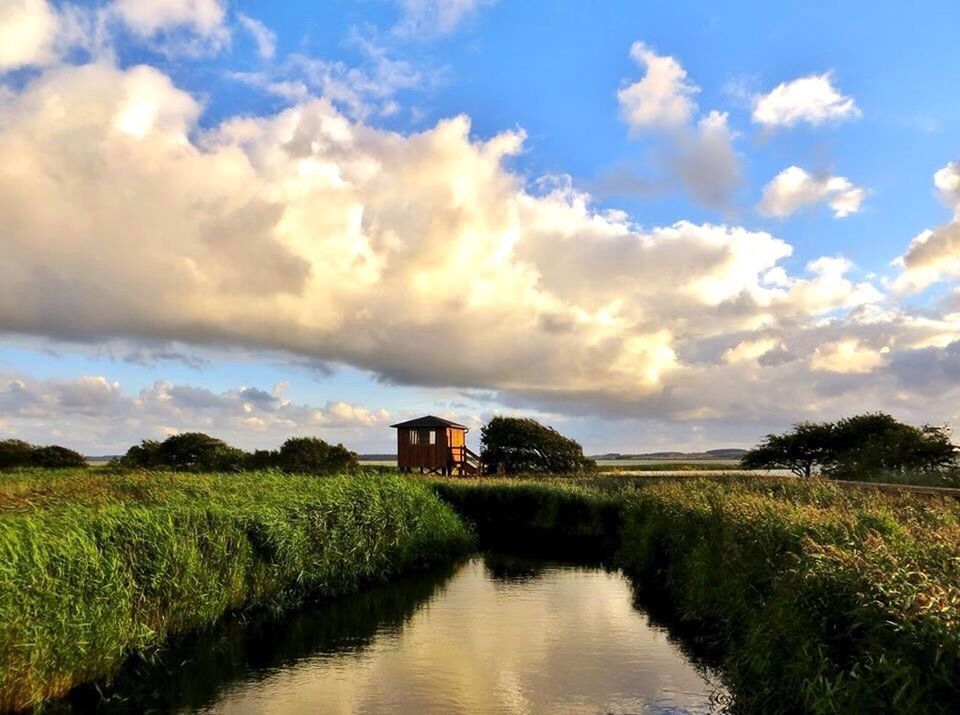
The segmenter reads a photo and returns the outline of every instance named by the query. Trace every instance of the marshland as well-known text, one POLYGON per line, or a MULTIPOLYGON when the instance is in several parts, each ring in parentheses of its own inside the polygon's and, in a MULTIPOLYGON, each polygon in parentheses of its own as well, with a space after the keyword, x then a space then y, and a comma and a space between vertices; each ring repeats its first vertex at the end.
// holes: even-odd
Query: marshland
MULTIPOLYGON (((577 597, 564 591, 564 573, 586 573, 599 590, 566 615, 559 636, 571 644, 592 636, 577 619, 615 607, 656 628, 621 643, 611 622, 601 628, 617 654, 666 634, 667 642, 652 662, 619 659, 607 692, 559 690, 556 696, 591 706, 645 702, 694 710, 851 712, 894 707, 900 711, 948 712, 956 701, 956 675, 960 662, 960 503, 955 498, 849 490, 825 479, 725 476, 635 480, 587 475, 465 478, 407 476, 391 473, 302 476, 281 472, 211 473, 33 469, 0 475, 0 702, 8 709, 40 706, 70 709, 164 702, 227 707, 238 691, 253 699, 263 677, 326 678, 331 658, 344 658, 342 647, 306 640, 288 665, 263 672, 233 663, 200 702, 177 700, 162 683, 187 683, 193 662, 206 662, 220 632, 250 627, 264 645, 292 619, 335 619, 372 588, 390 603, 390 584, 435 578, 429 592, 383 624, 374 612, 360 627, 359 643, 349 627, 337 636, 359 657, 381 666, 393 647, 395 660, 416 641, 466 659, 483 641, 458 648, 450 630, 437 632, 429 614, 449 607, 445 587, 478 589, 476 614, 461 603, 459 627, 497 628, 504 648, 531 627, 477 622, 510 614, 510 598, 544 598, 535 585, 538 567, 554 574, 540 586, 561 600, 577 597), (532 560, 529 590, 505 591, 500 602, 483 602, 471 556, 479 551, 496 563, 500 553, 532 560), (653 676, 673 671, 700 695, 670 697, 671 687, 653 676), (153 683, 174 700, 143 700, 143 678, 153 683), (613 595, 604 573, 625 581, 613 595)), ((464 710, 479 702, 509 712, 511 703, 495 699, 459 701, 442 667, 431 681, 433 697, 464 710)), ((520 670, 519 694, 565 672, 559 661, 539 659, 520 670)), ((394 696, 423 697, 423 673, 393 674, 394 696)), ((482 662, 474 675, 495 678, 500 669, 482 662)), ((351 695, 356 706, 378 695, 362 688, 351 695)), ((525 619, 546 617, 535 607, 525 619)))

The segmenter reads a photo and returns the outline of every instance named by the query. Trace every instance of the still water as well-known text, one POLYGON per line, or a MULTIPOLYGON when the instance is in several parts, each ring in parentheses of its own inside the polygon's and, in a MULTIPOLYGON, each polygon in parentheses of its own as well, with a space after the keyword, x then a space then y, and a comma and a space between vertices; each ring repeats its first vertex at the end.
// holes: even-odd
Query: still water
POLYGON ((278 620, 231 623, 162 655, 164 666, 131 666, 104 703, 96 692, 75 693, 70 710, 143 710, 215 713, 339 713, 372 712, 429 713, 564 713, 713 712, 723 696, 715 676, 695 666, 679 647, 636 606, 629 582, 618 572, 495 555, 475 558, 441 572, 401 579, 350 598, 326 602, 278 620))

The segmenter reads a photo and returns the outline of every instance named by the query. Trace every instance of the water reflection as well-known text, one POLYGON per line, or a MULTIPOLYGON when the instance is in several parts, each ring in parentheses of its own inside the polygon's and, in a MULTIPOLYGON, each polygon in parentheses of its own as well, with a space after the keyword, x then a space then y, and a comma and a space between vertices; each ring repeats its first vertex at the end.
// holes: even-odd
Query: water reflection
POLYGON ((425 573, 405 576, 385 585, 376 585, 349 597, 322 601, 280 617, 261 614, 249 619, 238 618, 228 619, 212 630, 170 645, 149 662, 130 661, 109 688, 98 684, 75 689, 68 700, 54 706, 50 712, 102 713, 202 711, 216 702, 224 690, 239 682, 254 682, 321 654, 335 654, 347 660, 359 653, 377 639, 395 637, 409 618, 441 590, 459 567, 452 565, 425 573))
POLYGON ((74 697, 73 709, 187 711, 226 713, 473 712, 709 712, 716 683, 693 664, 660 628, 634 607, 630 583, 618 573, 515 557, 476 557, 450 571, 398 581, 351 598, 324 604, 283 619, 230 625, 167 653, 164 660, 168 667, 132 667, 118 685, 113 699, 96 705, 92 692, 74 697))

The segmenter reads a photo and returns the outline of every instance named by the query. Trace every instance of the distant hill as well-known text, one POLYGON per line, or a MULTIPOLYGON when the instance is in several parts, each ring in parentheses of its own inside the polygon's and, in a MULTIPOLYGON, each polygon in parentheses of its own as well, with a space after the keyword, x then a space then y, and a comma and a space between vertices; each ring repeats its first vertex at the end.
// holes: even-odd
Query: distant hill
POLYGON ((388 461, 397 459, 397 453, 393 453, 391 454, 359 454, 358 457, 359 461, 388 461))
POLYGON ((607 461, 624 460, 648 460, 652 461, 663 460, 701 461, 718 460, 729 460, 740 459, 748 450, 733 448, 723 448, 691 453, 689 452, 669 451, 632 454, 610 453, 595 455, 591 455, 590 459, 607 461))

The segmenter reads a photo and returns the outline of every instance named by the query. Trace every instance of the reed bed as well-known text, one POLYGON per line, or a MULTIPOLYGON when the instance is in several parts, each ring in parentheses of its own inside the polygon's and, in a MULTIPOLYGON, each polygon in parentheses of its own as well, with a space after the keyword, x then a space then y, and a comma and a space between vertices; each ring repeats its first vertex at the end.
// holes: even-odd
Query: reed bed
POLYGON ((595 483, 558 480, 433 483, 435 489, 478 527, 482 539, 535 545, 562 551, 570 544, 587 544, 594 558, 621 566, 644 591, 654 591, 670 600, 675 618, 720 656, 724 678, 735 696, 734 712, 775 712, 955 712, 960 704, 960 504, 955 499, 846 490, 828 482, 755 477, 725 477, 626 483, 618 490, 608 481, 595 483))
POLYGON ((131 653, 148 653, 172 636, 210 626, 226 613, 256 606, 280 610, 314 596, 345 595, 369 581, 382 581, 403 570, 448 559, 470 548, 472 536, 461 520, 426 487, 409 479, 385 475, 320 478, 267 473, 206 475, 145 473, 120 475, 77 472, 28 472, 0 475, 0 709, 26 708, 60 695, 79 683, 109 677, 131 653))

